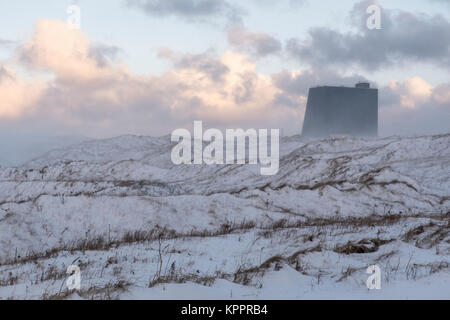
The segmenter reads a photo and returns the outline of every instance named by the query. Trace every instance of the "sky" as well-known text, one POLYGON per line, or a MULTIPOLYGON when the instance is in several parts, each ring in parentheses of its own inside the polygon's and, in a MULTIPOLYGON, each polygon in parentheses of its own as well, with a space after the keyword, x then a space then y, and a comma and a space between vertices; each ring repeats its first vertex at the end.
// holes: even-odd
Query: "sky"
POLYGON ((128 134, 159 136, 169 134, 177 128, 192 128, 193 120, 202 120, 207 127, 226 128, 280 128, 285 135, 300 134, 309 88, 318 85, 352 85, 364 79, 379 89, 380 101, 379 119, 380 135, 412 135, 450 133, 450 0, 332 1, 290 0, 105 0, 87 1, 43 0, 37 1, 17 0, 0 3, 0 153, 0 159, 5 157, 5 146, 18 145, 29 148, 28 138, 74 136, 105 138, 128 134), (380 8, 381 29, 369 29, 366 22, 372 15, 365 10, 373 4, 380 8), (79 8, 79 16, 67 10, 72 6, 79 8))

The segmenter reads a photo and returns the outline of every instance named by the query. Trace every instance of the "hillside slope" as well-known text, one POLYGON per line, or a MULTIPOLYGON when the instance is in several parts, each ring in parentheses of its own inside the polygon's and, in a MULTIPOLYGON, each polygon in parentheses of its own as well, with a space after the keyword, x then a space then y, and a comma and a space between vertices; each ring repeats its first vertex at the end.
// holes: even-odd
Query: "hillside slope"
MULTIPOLYGON (((142 291, 137 287, 146 287, 156 273, 158 282, 195 282, 217 286, 217 278, 231 282, 226 287, 238 285, 246 293, 267 295, 263 289, 277 282, 266 278, 275 272, 275 279, 283 274, 291 281, 292 273, 298 273, 300 286, 312 281, 326 292, 372 262, 385 263, 394 257, 404 272, 394 272, 405 279, 412 277, 410 253, 414 251, 417 257, 415 275, 435 277, 439 273, 436 283, 449 278, 450 134, 433 136, 369 139, 338 138, 319 140, 304 139, 298 136, 283 138, 280 147, 280 170, 276 176, 261 176, 257 165, 231 166, 182 165, 176 167, 170 160, 172 145, 168 136, 159 138, 127 136, 106 140, 90 141, 66 148, 54 150, 18 168, 0 168, 0 297, 21 296, 38 298, 45 283, 47 297, 53 295, 65 277, 65 269, 76 257, 91 278, 83 296, 88 295, 92 286, 117 286, 113 279, 122 279, 131 289, 125 297, 150 297, 158 287, 142 291), (160 249, 158 238, 168 244, 164 272, 157 268, 160 249), (57 263, 55 274, 45 276, 50 258, 57 263), (34 293, 21 290, 30 281, 35 283, 34 293), (116 271, 105 270, 114 263, 116 271), (329 281, 320 286, 322 276, 329 281), (243 280, 243 269, 250 273, 243 280)), ((287 294, 291 298, 308 297, 312 291, 305 287, 303 295, 287 294)), ((358 281, 367 276, 361 271, 358 281)), ((336 291, 348 290, 348 284, 336 291)))

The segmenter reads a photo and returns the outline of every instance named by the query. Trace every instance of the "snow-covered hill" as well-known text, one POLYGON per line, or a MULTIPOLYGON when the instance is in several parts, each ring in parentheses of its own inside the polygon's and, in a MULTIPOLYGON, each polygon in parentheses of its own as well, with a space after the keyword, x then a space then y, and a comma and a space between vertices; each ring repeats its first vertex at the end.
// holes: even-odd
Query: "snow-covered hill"
MULTIPOLYGON (((123 298, 157 297, 165 283, 183 282, 173 288, 174 292, 187 285, 192 292, 199 285, 209 285, 204 289, 198 289, 199 297, 211 294, 215 297, 232 298, 258 297, 283 298, 333 297, 334 292, 344 297, 366 297, 365 268, 371 264, 380 264, 387 280, 386 296, 381 292, 375 297, 417 297, 424 290, 415 292, 414 286, 449 284, 450 222, 450 134, 432 136, 370 139, 342 138, 310 140, 298 136, 282 138, 280 149, 280 170, 276 176, 261 176, 257 165, 238 166, 173 165, 169 157, 173 145, 168 136, 159 138, 127 136, 106 140, 95 140, 52 151, 18 168, 0 168, 0 297, 22 297, 35 298, 64 297, 61 290, 67 265, 78 263, 83 273, 82 297, 103 297, 105 290, 92 291, 93 287, 102 288, 123 298)), ((450 298, 450 291, 436 289, 438 296, 450 298)))

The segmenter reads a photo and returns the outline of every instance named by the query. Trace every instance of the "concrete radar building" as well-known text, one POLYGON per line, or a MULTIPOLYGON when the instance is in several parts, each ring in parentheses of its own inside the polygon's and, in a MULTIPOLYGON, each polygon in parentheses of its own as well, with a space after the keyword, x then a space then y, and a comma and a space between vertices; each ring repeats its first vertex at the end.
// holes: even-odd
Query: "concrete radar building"
POLYGON ((323 86, 310 88, 302 133, 303 136, 316 137, 324 137, 332 135, 371 136, 377 136, 378 132, 378 89, 370 88, 370 83, 358 83, 354 88, 350 87, 323 86))

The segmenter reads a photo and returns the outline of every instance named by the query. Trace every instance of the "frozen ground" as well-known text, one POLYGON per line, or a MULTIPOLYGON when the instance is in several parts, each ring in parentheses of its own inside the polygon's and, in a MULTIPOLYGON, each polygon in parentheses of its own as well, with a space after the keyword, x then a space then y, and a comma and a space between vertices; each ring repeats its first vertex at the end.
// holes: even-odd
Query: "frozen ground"
POLYGON ((50 299, 54 298, 143 299, 185 298, 214 299, 304 299, 316 298, 407 299, 450 298, 450 134, 420 137, 367 139, 338 138, 321 140, 308 140, 297 136, 281 139, 280 170, 276 176, 260 176, 258 166, 174 166, 170 160, 171 145, 169 137, 158 138, 126 136, 108 140, 90 141, 48 153, 20 167, 0 169, 0 298, 50 299), (73 263, 81 267, 82 287, 78 293, 69 292, 65 285, 67 267, 73 263), (368 290, 366 267, 377 264, 382 270, 382 290, 368 290))

